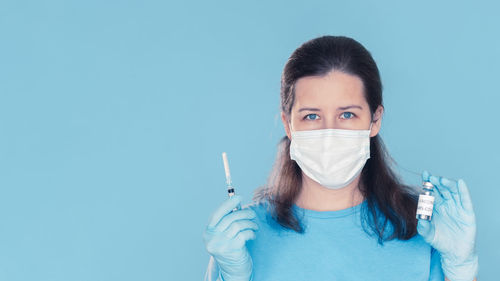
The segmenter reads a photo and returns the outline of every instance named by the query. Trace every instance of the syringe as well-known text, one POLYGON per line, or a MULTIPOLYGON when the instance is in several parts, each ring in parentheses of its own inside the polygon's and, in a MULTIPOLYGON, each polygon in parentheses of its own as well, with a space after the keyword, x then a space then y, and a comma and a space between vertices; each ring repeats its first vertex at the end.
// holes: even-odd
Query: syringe
MULTIPOLYGON (((234 186, 233 188, 231 178, 230 171, 226 152, 223 152, 222 155, 225 173, 228 196, 231 197, 235 195, 234 186)), ((235 211, 241 209, 241 206, 239 205, 235 208, 232 210, 235 211)))

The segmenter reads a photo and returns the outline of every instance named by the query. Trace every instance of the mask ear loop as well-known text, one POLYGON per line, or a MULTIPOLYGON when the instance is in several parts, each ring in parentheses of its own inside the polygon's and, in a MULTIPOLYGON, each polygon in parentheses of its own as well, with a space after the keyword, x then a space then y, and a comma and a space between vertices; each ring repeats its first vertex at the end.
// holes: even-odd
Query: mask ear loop
POLYGON ((294 130, 292 130, 292 126, 291 121, 288 121, 288 125, 289 125, 290 132, 294 132, 294 130))
POLYGON ((369 130, 371 134, 371 131, 373 123, 377 121, 378 120, 373 120, 373 116, 375 115, 372 114, 370 125, 370 126, 369 130))

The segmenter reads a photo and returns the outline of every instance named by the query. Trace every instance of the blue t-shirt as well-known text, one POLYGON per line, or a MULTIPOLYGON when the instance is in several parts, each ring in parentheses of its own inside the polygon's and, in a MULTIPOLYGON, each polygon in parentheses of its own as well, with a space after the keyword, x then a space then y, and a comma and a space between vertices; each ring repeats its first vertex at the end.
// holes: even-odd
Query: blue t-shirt
MULTIPOLYGON (((305 229, 304 233, 299 233, 281 226, 271 217, 269 204, 264 202, 250 204, 242 208, 252 208, 257 214, 257 222, 259 226, 255 239, 247 241, 246 245, 253 262, 253 281, 336 280, 369 281, 384 280, 400 280, 411 281, 444 280, 444 275, 441 267, 440 254, 434 249, 418 234, 406 241, 395 239, 379 244, 376 236, 371 236, 363 230, 361 219, 361 207, 366 207, 366 200, 360 204, 346 209, 335 211, 315 211, 301 208, 293 204, 293 210, 297 215, 305 229)), ((212 259, 206 273, 218 271, 216 264, 212 259)))

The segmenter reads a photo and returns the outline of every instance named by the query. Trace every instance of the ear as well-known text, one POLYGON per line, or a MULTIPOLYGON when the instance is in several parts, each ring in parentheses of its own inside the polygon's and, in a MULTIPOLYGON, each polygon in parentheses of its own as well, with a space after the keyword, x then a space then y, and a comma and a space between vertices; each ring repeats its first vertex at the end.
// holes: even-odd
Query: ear
POLYGON ((288 121, 286 116, 284 112, 281 111, 281 116, 282 122, 284 126, 284 128, 289 139, 290 141, 291 139, 291 135, 288 121))
POLYGON ((384 107, 381 105, 380 104, 374 114, 373 118, 374 122, 373 121, 372 129, 370 135, 370 137, 375 137, 379 132, 381 127, 381 123, 384 110, 384 107))

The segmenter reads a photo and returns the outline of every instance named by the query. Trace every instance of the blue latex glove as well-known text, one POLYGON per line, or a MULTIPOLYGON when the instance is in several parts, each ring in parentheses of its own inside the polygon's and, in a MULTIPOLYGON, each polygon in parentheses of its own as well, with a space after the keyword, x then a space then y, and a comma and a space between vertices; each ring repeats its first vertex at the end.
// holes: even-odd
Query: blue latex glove
POLYGON ((465 183, 461 178, 457 181, 437 176, 431 176, 426 170, 422 174, 422 181, 429 181, 435 186, 434 195, 435 198, 433 212, 431 221, 423 220, 418 220, 417 230, 427 243, 440 252, 442 268, 445 275, 450 281, 471 281, 477 276, 478 268, 478 257, 475 248, 476 226, 475 216, 469 192, 465 183))
POLYGON ((211 254, 219 267, 222 280, 227 281, 247 281, 252 280, 253 274, 253 265, 251 257, 246 247, 246 241, 255 238, 255 233, 258 229, 258 226, 252 219, 256 218, 256 214, 251 208, 247 208, 231 211, 236 207, 241 205, 242 196, 234 195, 222 203, 215 211, 212 215, 204 232, 203 237, 207 251, 211 254))

